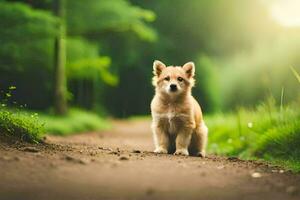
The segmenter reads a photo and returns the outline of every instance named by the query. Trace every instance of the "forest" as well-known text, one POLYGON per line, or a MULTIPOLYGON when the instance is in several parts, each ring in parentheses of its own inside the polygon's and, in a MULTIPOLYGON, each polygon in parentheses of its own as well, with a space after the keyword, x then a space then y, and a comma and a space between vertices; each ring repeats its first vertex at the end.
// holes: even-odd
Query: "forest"
POLYGON ((196 83, 192 93, 200 103, 210 131, 208 148, 210 153, 221 155, 236 156, 245 159, 265 159, 297 171, 300 171, 300 106, 300 31, 299 14, 286 15, 293 10, 286 11, 282 1, 245 0, 213 0, 174 0, 152 1, 128 0, 0 0, 0 133, 31 142, 38 142, 45 134, 68 135, 90 131, 108 130, 112 128, 111 119, 133 120, 150 119, 150 103, 155 91, 151 84, 153 60, 159 59, 168 65, 182 66, 185 62, 194 61, 196 66, 196 83))
POLYGON ((300 199, 300 21, 300 0, 0 0, 0 200, 69 200, 135 199, 183 200, 207 199, 291 200, 300 199), (155 104, 160 112, 156 112, 150 104, 155 94, 156 83, 151 79, 165 81, 171 94, 171 80, 186 90, 182 94, 189 94, 184 98, 180 95, 162 100, 162 96, 156 96, 155 104), (190 87, 193 83, 192 94, 202 107, 203 119, 195 102, 191 106, 190 87), (159 77, 163 70, 173 70, 174 76, 159 77), (193 144, 197 148, 193 155, 193 144), (171 68, 166 68, 161 61, 171 68))

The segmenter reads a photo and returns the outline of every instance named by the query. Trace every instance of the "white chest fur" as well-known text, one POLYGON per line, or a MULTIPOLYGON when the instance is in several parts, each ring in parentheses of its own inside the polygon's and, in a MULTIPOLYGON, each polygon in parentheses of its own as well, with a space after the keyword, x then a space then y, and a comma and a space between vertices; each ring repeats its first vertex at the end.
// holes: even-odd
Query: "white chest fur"
POLYGON ((166 113, 152 113, 153 121, 155 123, 157 123, 166 128, 169 133, 172 134, 176 134, 182 123, 184 123, 184 121, 186 121, 189 116, 190 115, 180 113, 172 112, 168 112, 166 113))

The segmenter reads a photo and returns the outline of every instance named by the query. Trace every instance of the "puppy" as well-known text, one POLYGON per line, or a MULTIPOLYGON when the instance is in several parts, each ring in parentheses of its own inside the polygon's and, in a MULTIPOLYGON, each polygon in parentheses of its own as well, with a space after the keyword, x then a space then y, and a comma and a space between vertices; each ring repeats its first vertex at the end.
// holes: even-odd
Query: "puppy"
POLYGON ((174 155, 192 155, 205 157, 208 129, 203 120, 201 108, 192 95, 191 92, 194 82, 195 66, 193 62, 189 62, 182 66, 167 66, 161 62, 156 60, 153 64, 153 70, 154 76, 152 82, 155 88, 155 95, 151 103, 152 125, 152 129, 155 148, 154 152, 159 153, 174 153, 174 155))

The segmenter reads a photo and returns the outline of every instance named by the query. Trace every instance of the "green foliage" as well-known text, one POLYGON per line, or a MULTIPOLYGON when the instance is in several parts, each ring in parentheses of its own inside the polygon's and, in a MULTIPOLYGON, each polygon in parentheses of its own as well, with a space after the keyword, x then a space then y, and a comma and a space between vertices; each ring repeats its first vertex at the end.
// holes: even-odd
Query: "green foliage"
POLYGON ((78 109, 73 109, 69 110, 68 114, 65 116, 58 116, 44 113, 40 113, 39 116, 40 121, 44 122, 45 124, 45 129, 46 133, 48 133, 58 135, 68 135, 76 133, 86 132, 91 131, 95 131, 104 130, 110 128, 110 126, 109 122, 96 114, 78 109))
POLYGON ((65 116, 59 116, 46 113, 37 113, 29 111, 19 110, 9 110, 2 108, 0 110, 0 135, 6 137, 17 139, 22 141, 31 142, 39 142, 44 134, 47 133, 58 135, 67 135, 84 132, 91 131, 97 131, 102 130, 109 129, 111 126, 108 121, 97 115, 96 114, 78 109, 70 109, 69 113, 65 116))
POLYGON ((91 80, 98 79, 103 80, 104 83, 111 85, 116 85, 118 81, 116 76, 112 75, 108 70, 111 62, 110 58, 106 56, 98 56, 98 46, 91 44, 87 41, 77 38, 79 39, 68 39, 67 44, 67 75, 69 79, 86 79, 91 80))
POLYGON ((267 103, 260 106, 254 110, 239 109, 236 113, 228 114, 220 114, 208 117, 206 120, 210 130, 209 139, 209 152, 224 155, 238 156, 247 159, 260 158, 264 159, 287 166, 295 170, 300 170, 300 168, 297 163, 300 163, 300 153, 299 149, 300 133, 300 113, 297 109, 299 105, 297 104, 285 107, 283 110, 276 107, 274 101, 270 99, 267 103))
POLYGON ((300 37, 293 36, 293 39, 281 39, 271 45, 269 44, 261 43, 250 52, 242 52, 235 55, 228 59, 218 61, 218 65, 223 66, 223 69, 220 69, 221 77, 220 76, 221 95, 223 98, 223 108, 228 110, 237 106, 252 106, 257 104, 257 102, 261 101, 271 95, 278 100, 280 99, 282 87, 284 87, 284 103, 288 103, 298 99, 300 93, 300 89, 299 85, 294 77, 292 72, 288 66, 297 66, 293 69, 299 70, 300 60, 297 52, 299 51, 300 37))
POLYGON ((67 19, 69 30, 68 32, 72 34, 90 35, 94 35, 101 34, 109 32, 122 32, 131 31, 137 34, 140 38, 145 40, 152 41, 156 39, 156 32, 145 23, 150 22, 155 19, 155 15, 152 11, 146 10, 136 6, 131 5, 128 1, 124 0, 105 1, 91 0, 86 0, 84 1, 73 1, 68 3, 67 10, 67 19))
POLYGON ((230 2, 222 0, 210 1, 212 0, 191 0, 187 1, 177 0, 149 1, 131 0, 134 2, 147 8, 151 8, 157 14, 157 19, 154 23, 154 27, 158 30, 159 36, 159 41, 155 48, 159 53, 158 55, 167 62, 176 63, 183 63, 189 60, 197 58, 199 54, 204 53, 208 55, 216 55, 220 56, 228 55, 246 48, 251 48, 254 42, 258 40, 270 40, 272 37, 269 33, 277 29, 277 25, 268 18, 268 10, 258 0, 250 1, 231 0, 230 2))
POLYGON ((268 129, 258 142, 256 151, 257 155, 271 155, 275 157, 284 158, 282 159, 296 158, 300 158, 300 152, 299 148, 300 142, 300 121, 298 120, 293 120, 289 119, 292 121, 288 123, 284 123, 272 128, 268 129))
POLYGON ((47 10, 51 9, 53 5, 52 6, 53 0, 29 0, 31 1, 25 0, 3 0, 1 1, 12 2, 20 2, 25 3, 30 5, 31 7, 40 9, 47 10))
POLYGON ((28 142, 33 142, 35 143, 40 141, 44 133, 44 128, 43 126, 38 119, 37 115, 33 114, 29 115, 30 114, 23 113, 16 111, 10 111, 3 108, 0 108, 0 135, 4 137, 7 137, 11 139, 15 139, 28 142))
POLYGON ((31 107, 36 108, 42 108, 50 104, 51 96, 51 81, 52 83, 51 69, 53 61, 53 39, 56 34, 57 19, 47 12, 35 10, 25 4, 19 3, 0 2, 0 41, 1 45, 0 52, 0 91, 12 85, 18 86, 18 93, 11 98, 21 104, 26 104, 31 107))
MULTIPOLYGON (((66 9, 67 39, 67 66, 69 101, 71 105, 101 111, 106 110, 114 116, 125 116, 149 113, 149 104, 153 95, 153 89, 151 85, 152 63, 155 58, 171 65, 181 65, 188 61, 194 61, 197 67, 196 78, 196 86, 193 91, 206 113, 220 110, 232 110, 239 106, 252 107, 270 95, 279 101, 281 97, 283 106, 299 98, 300 88, 296 86, 297 71, 299 72, 300 61, 298 57, 300 36, 297 28, 279 26, 270 16, 268 11, 269 3, 263 3, 259 0, 247 1, 233 0, 229 2, 221 0, 191 0, 187 1, 177 0, 151 1, 131 0, 77 0, 67 2, 66 9), (287 66, 294 66, 292 73, 287 66)), ((29 108, 44 109, 51 107, 53 98, 53 59, 54 40, 60 21, 52 15, 52 0, 7 0, 0 3, 0 42, 0 86, 2 90, 16 84, 18 89, 11 99, 19 104, 27 104, 29 108)))
POLYGON ((203 55, 197 60, 196 65, 196 69, 195 76, 196 82, 195 87, 193 90, 193 94, 200 103, 204 112, 210 112, 210 113, 218 111, 220 108, 220 103, 219 86, 217 74, 217 69, 213 61, 207 56, 203 55))
POLYGON ((153 60, 158 59, 169 65, 182 65, 189 61, 195 61, 197 68, 197 84, 194 93, 203 106, 204 110, 208 112, 212 112, 218 110, 223 97, 218 89, 219 85, 217 74, 222 74, 221 69, 224 64, 217 62, 225 56, 230 56, 235 53, 251 49, 254 42, 265 40, 272 41, 273 36, 268 34, 277 28, 276 24, 269 20, 267 10, 257 1, 246 1, 234 0, 229 2, 220 0, 215 1, 207 0, 190 0, 186 1, 178 0, 150 1, 130 0, 135 4, 141 7, 153 10, 157 16, 152 25, 157 31, 157 41, 154 43, 142 43, 132 36, 132 34, 104 34, 105 39, 101 40, 104 50, 112 59, 112 69, 118 72, 120 83, 116 88, 107 87, 105 98, 105 106, 116 116, 126 117, 130 115, 144 114, 149 112, 149 104, 153 95, 153 89, 150 84, 152 73, 152 66, 153 60), (142 94, 135 91, 147 91, 142 94), (201 58, 203 54, 205 58, 201 58), (118 101, 122 98, 122 102, 118 101))
MULTIPOLYGON (((118 85, 118 77, 110 72, 111 58, 107 56, 103 56, 99 54, 99 42, 104 35, 117 32, 121 34, 125 33, 137 35, 137 38, 148 41, 154 41, 156 38, 156 32, 147 24, 155 19, 155 15, 152 11, 143 9, 137 6, 134 6, 125 0, 105 1, 89 0, 88 3, 85 1, 68 1, 67 8, 67 17, 66 22, 68 26, 67 48, 67 70, 69 87, 68 90, 74 94, 68 94, 72 104, 92 109, 102 107, 100 98, 105 94, 103 88, 105 84, 112 86, 118 85), (74 36, 69 38, 69 35, 74 36)), ((22 105, 26 105, 30 108, 39 109, 46 109, 52 105, 53 95, 54 38, 58 33, 58 26, 60 22, 52 13, 53 2, 50 0, 33 0, 29 2, 24 0, 0 1, 0 24, 2 28, 0 31, 0 90, 7 88, 11 85, 16 85, 18 90, 10 100, 22 105)))
POLYGON ((48 12, 44 11, 39 11, 35 10, 24 4, 20 3, 14 3, 0 2, 0 23, 2 27, 1 36, 1 41, 13 40, 15 41, 24 42, 24 40, 37 39, 42 39, 52 37, 57 33, 56 26, 59 21, 48 12))
POLYGON ((68 63, 73 62, 77 60, 86 58, 86 59, 99 57, 98 56, 98 47, 97 45, 90 42, 83 38, 79 37, 69 37, 67 41, 67 61, 68 63))

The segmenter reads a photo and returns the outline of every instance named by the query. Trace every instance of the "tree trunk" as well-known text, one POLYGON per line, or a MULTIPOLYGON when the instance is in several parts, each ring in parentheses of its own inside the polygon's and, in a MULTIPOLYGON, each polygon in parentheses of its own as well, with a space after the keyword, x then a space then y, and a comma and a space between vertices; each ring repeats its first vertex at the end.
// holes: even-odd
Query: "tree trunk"
POLYGON ((54 103, 55 113, 59 115, 63 115, 66 114, 67 110, 67 100, 66 96, 67 92, 67 88, 65 71, 66 59, 66 51, 65 42, 66 36, 65 19, 64 21, 65 15, 65 0, 55 0, 53 1, 54 9, 54 13, 57 17, 61 19, 60 21, 59 28, 59 33, 57 37, 55 38, 54 61, 54 96, 54 103))

